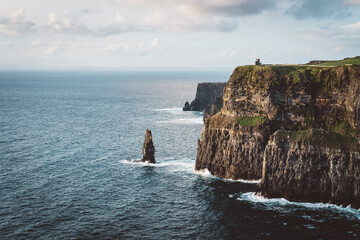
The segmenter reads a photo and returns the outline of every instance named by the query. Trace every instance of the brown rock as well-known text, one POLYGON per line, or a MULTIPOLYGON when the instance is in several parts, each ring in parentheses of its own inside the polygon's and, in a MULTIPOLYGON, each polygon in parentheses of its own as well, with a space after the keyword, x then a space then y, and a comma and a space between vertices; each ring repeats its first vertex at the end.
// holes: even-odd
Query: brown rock
POLYGON ((264 153, 263 171, 262 180, 260 184, 260 194, 266 197, 283 197, 289 200, 308 202, 317 202, 332 203, 347 206, 350 204, 355 208, 360 208, 360 146, 355 139, 349 138, 336 133, 318 129, 312 129, 310 130, 294 132, 280 130, 271 136, 264 153))
POLYGON ((152 140, 152 135, 151 131, 147 129, 146 131, 145 138, 143 146, 143 157, 142 161, 144 162, 155 163, 155 149, 152 140))

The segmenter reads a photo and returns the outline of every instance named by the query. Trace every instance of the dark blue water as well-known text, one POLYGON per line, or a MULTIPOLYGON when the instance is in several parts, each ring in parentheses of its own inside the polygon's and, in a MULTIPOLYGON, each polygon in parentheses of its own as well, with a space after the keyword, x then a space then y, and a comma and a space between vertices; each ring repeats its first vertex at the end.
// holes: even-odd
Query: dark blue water
POLYGON ((231 73, 122 72, 0 72, 0 239, 360 239, 360 214, 358 210, 340 208, 322 204, 298 204, 279 200, 266 200, 252 195, 257 188, 256 184, 220 180, 205 173, 201 174, 193 172, 197 143, 202 131, 202 114, 197 112, 182 112, 181 108, 185 101, 194 99, 197 83, 205 81, 226 81, 231 73), (152 130, 158 164, 152 165, 132 162, 141 158, 142 146, 146 127, 152 130))

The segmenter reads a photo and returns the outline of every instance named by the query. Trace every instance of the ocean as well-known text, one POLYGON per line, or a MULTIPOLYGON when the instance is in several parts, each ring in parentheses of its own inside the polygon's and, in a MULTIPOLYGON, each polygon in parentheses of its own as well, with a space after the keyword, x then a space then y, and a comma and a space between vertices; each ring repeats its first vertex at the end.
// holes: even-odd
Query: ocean
POLYGON ((185 101, 192 101, 195 96, 197 83, 227 81, 231 72, 190 72, 41 71, 0 71, 0 239, 277 239, 360 239, 360 211, 346 206, 342 207, 326 204, 314 204, 290 202, 284 199, 265 199, 255 195, 257 183, 219 179, 204 171, 197 174, 194 170, 197 146, 203 127, 201 112, 182 112, 185 101), (142 157, 142 147, 146 128, 152 131, 157 165, 135 162, 142 157))

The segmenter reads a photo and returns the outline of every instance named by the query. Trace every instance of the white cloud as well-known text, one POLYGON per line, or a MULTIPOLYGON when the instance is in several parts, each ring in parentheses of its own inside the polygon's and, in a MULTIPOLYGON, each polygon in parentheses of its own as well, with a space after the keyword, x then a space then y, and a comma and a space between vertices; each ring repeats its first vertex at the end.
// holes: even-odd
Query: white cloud
POLYGON ((45 52, 46 55, 53 55, 57 53, 57 51, 58 53, 60 49, 59 46, 51 46, 47 48, 45 52))
POLYGON ((158 38, 157 38, 153 40, 150 45, 153 49, 154 48, 158 46, 159 40, 158 38))
POLYGON ((236 51, 232 50, 224 50, 219 53, 217 55, 218 58, 227 59, 231 59, 235 57, 236 55, 236 51))
POLYGON ((50 44, 45 44, 47 47, 45 51, 45 54, 48 55, 54 55, 64 51, 65 49, 65 47, 69 47, 69 44, 67 43, 61 42, 63 41, 57 41, 59 42, 48 43, 50 44))
POLYGON ((24 9, 20 9, 8 15, 6 15, 0 16, 0 32, 1 32, 7 35, 17 35, 29 32, 31 32, 35 31, 35 23, 31 21, 26 20, 26 17, 24 13, 24 9))
POLYGON ((34 47, 41 46, 42 44, 42 40, 40 39, 36 39, 38 40, 35 40, 31 42, 31 46, 34 47))
POLYGON ((360 22, 355 23, 346 25, 336 25, 330 26, 326 28, 316 28, 304 30, 301 30, 298 35, 299 38, 310 41, 314 41, 323 44, 323 45, 333 47, 335 52, 340 51, 344 49, 360 49, 360 22))
POLYGON ((89 34, 90 31, 86 26, 75 21, 72 15, 66 12, 62 13, 57 13, 53 12, 48 14, 48 19, 47 26, 48 30, 54 33, 63 34, 79 35, 84 35, 89 34))
POLYGON ((10 47, 15 46, 13 44, 5 42, 0 42, 0 47, 10 47))
POLYGON ((152 51, 158 48, 159 44, 159 39, 157 38, 148 43, 141 43, 127 42, 109 43, 105 45, 105 47, 98 48, 101 53, 114 55, 131 56, 143 56, 148 54, 152 51))

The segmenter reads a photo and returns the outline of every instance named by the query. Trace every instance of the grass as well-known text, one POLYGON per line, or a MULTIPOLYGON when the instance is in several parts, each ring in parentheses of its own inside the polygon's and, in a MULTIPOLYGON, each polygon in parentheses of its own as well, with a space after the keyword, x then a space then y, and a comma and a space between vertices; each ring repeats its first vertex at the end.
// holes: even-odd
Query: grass
POLYGON ((329 128, 329 131, 332 131, 338 133, 342 135, 354 137, 359 137, 360 135, 360 130, 359 128, 355 128, 355 129, 351 127, 349 123, 346 121, 341 121, 340 123, 336 125, 329 128))
POLYGON ((321 129, 316 129, 312 129, 299 131, 290 131, 280 130, 276 133, 281 136, 289 139, 289 140, 297 142, 302 140, 311 139, 318 142, 321 142, 329 146, 334 147, 346 148, 350 147, 350 148, 354 147, 359 148, 359 144, 355 138, 351 136, 345 136, 338 133, 332 131, 328 131, 321 129))
POLYGON ((236 118, 236 122, 241 126, 245 127, 252 126, 258 126, 264 124, 268 119, 266 117, 262 116, 259 116, 255 117, 248 117, 236 118))
POLYGON ((318 64, 315 66, 332 67, 343 66, 348 64, 355 65, 360 65, 360 57, 356 57, 354 58, 350 58, 338 61, 325 62, 325 63, 318 64))

